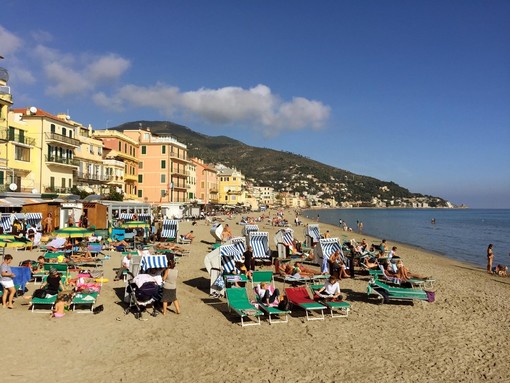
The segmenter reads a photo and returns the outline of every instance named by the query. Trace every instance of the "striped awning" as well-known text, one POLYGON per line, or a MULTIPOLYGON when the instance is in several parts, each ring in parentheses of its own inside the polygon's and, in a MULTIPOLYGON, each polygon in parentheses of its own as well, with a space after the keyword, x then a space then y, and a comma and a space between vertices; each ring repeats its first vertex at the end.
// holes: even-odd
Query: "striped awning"
POLYGON ((38 225, 42 220, 42 213, 26 213, 25 216, 25 220, 27 224, 29 224, 34 227, 38 225))
POLYGON ((319 242, 320 236, 320 232, 319 225, 311 224, 310 223, 307 227, 307 232, 306 234, 312 238, 314 242, 319 242))
POLYGON ((329 259, 330 255, 332 254, 338 250, 339 250, 342 257, 343 257, 342 249, 338 238, 327 238, 325 239, 320 239, 319 242, 320 249, 322 250, 322 255, 323 259, 325 257, 329 259))
POLYGON ((236 237, 231 239, 231 243, 237 248, 240 254, 243 254, 246 250, 246 239, 243 237, 236 237))
POLYGON ((250 232, 249 237, 249 242, 252 249, 254 258, 270 258, 270 253, 268 239, 268 232, 250 232))
POLYGON ((4 233, 10 233, 12 230, 12 224, 14 221, 14 216, 10 213, 2 213, 2 215, 0 218, 0 224, 2 228, 4 233))
POLYGON ((141 260, 140 263, 140 267, 142 271, 145 271, 152 268, 166 268, 167 266, 167 259, 166 255, 144 255, 141 260))
POLYGON ((289 246, 293 246, 294 244, 293 231, 288 229, 283 231, 282 236, 283 243, 284 243, 289 246))
POLYGON ((241 263, 242 259, 242 254, 240 254, 238 249, 234 245, 224 245, 220 246, 220 252, 222 268, 224 273, 231 273, 239 271, 235 266, 236 261, 241 263))
POLYGON ((179 221, 175 220, 164 219, 162 228, 161 237, 164 238, 173 238, 171 239, 177 238, 178 226, 178 222, 179 221))
POLYGON ((243 235, 248 237, 250 232, 259 231, 259 229, 257 225, 253 225, 247 224, 249 225, 245 225, 243 229, 243 235))
MULTIPOLYGON (((151 219, 151 215, 149 214, 137 214, 137 221, 142 221, 150 223, 151 219)), ((119 219, 123 219, 125 221, 129 221, 133 220, 133 217, 135 213, 120 213, 119 218, 119 219)))

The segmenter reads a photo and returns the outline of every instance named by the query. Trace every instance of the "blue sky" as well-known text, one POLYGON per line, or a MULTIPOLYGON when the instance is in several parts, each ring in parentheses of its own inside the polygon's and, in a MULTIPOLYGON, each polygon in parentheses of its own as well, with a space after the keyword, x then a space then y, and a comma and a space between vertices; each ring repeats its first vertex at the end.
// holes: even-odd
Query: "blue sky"
POLYGON ((170 120, 207 135, 225 135, 255 146, 291 151, 352 172, 395 182, 414 192, 435 195, 474 207, 510 207, 510 1, 162 1, 55 1, 3 0, 1 5, 0 44, 1 66, 9 70, 11 90, 16 107, 36 106, 51 113, 67 112, 73 120, 101 129, 136 120, 170 120))

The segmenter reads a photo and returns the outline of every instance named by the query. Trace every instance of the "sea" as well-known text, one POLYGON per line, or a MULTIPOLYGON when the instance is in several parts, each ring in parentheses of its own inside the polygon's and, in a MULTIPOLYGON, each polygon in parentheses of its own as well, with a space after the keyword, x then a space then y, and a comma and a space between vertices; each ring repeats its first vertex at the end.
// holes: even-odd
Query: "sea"
MULTIPOLYGON (((363 233, 381 239, 385 239, 415 246, 451 258, 478 266, 486 267, 486 254, 487 248, 490 243, 494 244, 494 265, 499 264, 510 265, 510 209, 368 209, 357 208, 353 209, 337 209, 309 210, 303 211, 302 215, 311 219, 319 219, 319 223, 326 223, 338 226, 341 218, 353 231, 357 231, 357 222, 361 221, 363 225, 363 233)), ((348 232, 340 240, 349 239, 348 232)))

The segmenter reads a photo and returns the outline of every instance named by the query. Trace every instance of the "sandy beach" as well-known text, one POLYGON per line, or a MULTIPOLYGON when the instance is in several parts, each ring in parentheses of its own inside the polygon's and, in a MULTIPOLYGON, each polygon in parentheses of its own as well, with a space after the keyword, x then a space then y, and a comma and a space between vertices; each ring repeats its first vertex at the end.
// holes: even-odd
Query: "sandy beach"
MULTIPOLYGON (((367 299, 368 275, 340 281, 342 292, 353 307, 349 317, 306 322, 303 311, 294 308, 288 324, 270 324, 264 319, 261 326, 241 327, 238 318, 229 312, 224 299, 209 298, 209 277, 204 266, 204 259, 213 240, 205 221, 200 221, 193 229, 197 239, 189 246, 190 254, 180 259, 177 267, 179 274, 177 293, 182 312, 180 316, 170 311, 166 317, 145 315, 146 321, 136 320, 133 314, 124 315, 124 281, 113 282, 114 268, 120 265, 121 253, 107 252, 112 258, 104 262, 104 274, 110 281, 104 285, 98 303, 104 305, 104 311, 97 315, 70 312, 62 319, 49 319, 48 314, 32 313, 23 298, 16 298, 13 310, 1 309, 2 382, 57 382, 61 381, 86 382, 185 382, 193 380, 199 382, 439 382, 507 382, 510 371, 510 303, 510 279, 489 275, 482 269, 398 243, 400 255, 412 272, 433 276, 435 280, 436 302, 426 302, 378 304, 375 298, 367 299)), ((23 259, 35 259, 40 252, 10 251, 14 258, 13 266, 23 259)), ((338 227, 320 224, 322 234, 328 229, 332 236, 341 238, 345 233, 338 227)), ((271 250, 275 248, 273 237, 278 228, 259 223, 260 230, 269 232, 271 250)), ((235 236, 241 234, 242 226, 237 224, 240 217, 235 215, 232 220, 227 220, 235 236)), ((349 238, 366 238, 369 243, 379 243, 380 239, 348 232, 349 238)), ((302 240, 304 227, 292 227, 296 238, 302 240)), ((191 230, 191 222, 182 222, 179 229, 181 233, 191 230)), ((288 210, 286 217, 292 223, 294 215, 288 210)), ((31 282, 28 286, 30 292, 36 287, 31 282)))

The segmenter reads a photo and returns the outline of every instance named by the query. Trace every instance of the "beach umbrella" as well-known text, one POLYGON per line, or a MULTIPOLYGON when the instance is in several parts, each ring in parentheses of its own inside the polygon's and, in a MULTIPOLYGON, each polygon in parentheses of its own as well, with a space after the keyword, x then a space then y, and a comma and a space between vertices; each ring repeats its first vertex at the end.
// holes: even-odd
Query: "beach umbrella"
POLYGON ((143 221, 130 221, 128 222, 122 223, 120 226, 120 228, 125 228, 123 229, 130 228, 149 228, 150 226, 147 222, 143 221))
POLYGON ((79 238, 88 237, 93 235, 93 231, 90 230, 86 228, 71 226, 72 227, 68 227, 57 230, 54 231, 54 233, 57 237, 74 238, 79 238))

